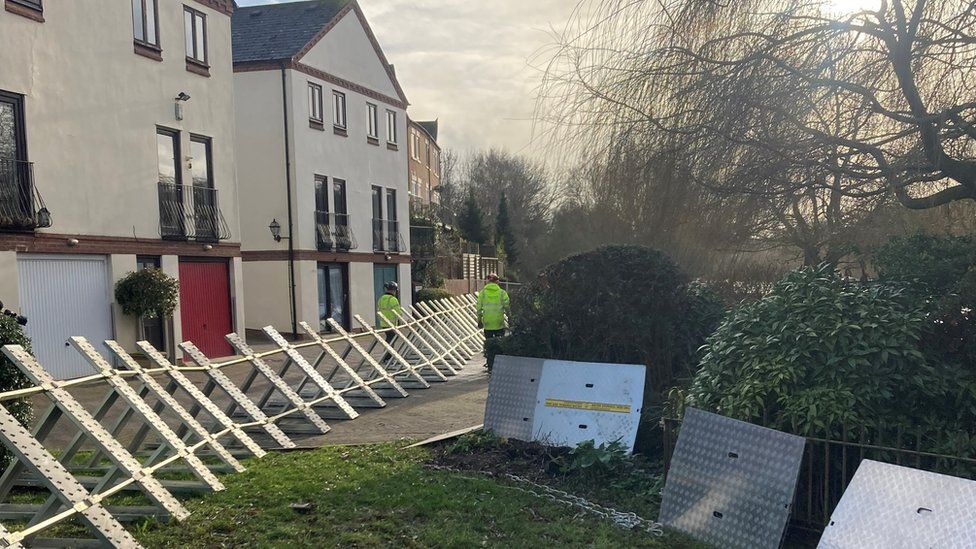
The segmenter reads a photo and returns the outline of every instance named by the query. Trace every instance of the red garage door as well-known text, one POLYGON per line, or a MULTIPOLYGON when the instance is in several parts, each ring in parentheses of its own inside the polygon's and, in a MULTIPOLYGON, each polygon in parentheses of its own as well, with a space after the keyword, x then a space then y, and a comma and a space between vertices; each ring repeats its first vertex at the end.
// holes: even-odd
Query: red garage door
POLYGON ((235 353, 223 337, 233 331, 231 316, 229 276, 227 262, 211 262, 181 261, 179 267, 181 323, 183 340, 192 342, 209 357, 224 357, 235 353))

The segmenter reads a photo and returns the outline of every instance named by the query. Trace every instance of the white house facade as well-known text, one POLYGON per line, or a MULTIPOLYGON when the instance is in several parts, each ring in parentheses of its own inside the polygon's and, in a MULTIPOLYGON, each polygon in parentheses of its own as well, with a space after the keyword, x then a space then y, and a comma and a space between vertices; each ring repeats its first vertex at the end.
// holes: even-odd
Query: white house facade
POLYGON ((139 337, 171 349, 173 341, 194 340, 210 354, 230 354, 223 335, 244 329, 240 232, 237 208, 231 31, 232 0, 0 0, 0 299, 9 308, 26 315, 35 353, 44 365, 62 378, 91 373, 91 368, 65 345, 67 337, 81 334, 96 342, 114 337, 130 349, 139 337), (124 315, 113 299, 115 282, 133 270, 156 265, 181 281, 180 305, 170 323, 145 321, 124 315))
POLYGON ((410 272, 406 124, 406 99, 359 6, 354 1, 313 1, 238 8, 233 19, 238 174, 241 196, 243 279, 249 290, 245 298, 248 330, 274 324, 282 331, 301 333, 300 321, 327 331, 327 317, 353 329, 359 328, 352 315, 374 319, 376 301, 386 280, 396 280, 405 287, 400 300, 409 301, 410 272))

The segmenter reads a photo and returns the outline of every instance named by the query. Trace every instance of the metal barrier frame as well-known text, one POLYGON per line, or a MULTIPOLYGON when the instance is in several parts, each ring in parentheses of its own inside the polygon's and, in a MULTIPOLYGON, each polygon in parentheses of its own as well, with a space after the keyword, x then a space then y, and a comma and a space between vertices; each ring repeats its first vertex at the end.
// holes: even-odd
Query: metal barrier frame
MULTIPOLYGON (((411 388, 428 389, 431 381, 445 381, 458 373, 481 350, 483 337, 474 320, 474 299, 468 296, 419 304, 397 316, 397 326, 378 330, 358 316, 354 317, 363 330, 353 335, 330 319, 333 336, 322 336, 303 323, 310 341, 290 342, 270 325, 263 330, 276 347, 257 353, 239 335, 231 334, 226 338, 241 355, 215 363, 189 341, 178 345, 189 360, 176 366, 145 340, 136 344, 150 362, 146 368, 114 341, 104 342, 117 369, 84 338, 74 336, 69 343, 95 368, 96 374, 57 381, 21 346, 5 346, 2 351, 31 380, 32 387, 0 393, 0 402, 43 395, 53 403, 30 433, 0 404, 0 440, 14 458, 0 478, 0 517, 17 515, 29 519, 26 527, 13 532, 0 523, 0 546, 17 547, 31 544, 47 529, 66 520, 79 520, 101 544, 117 547, 138 547, 138 543, 121 525, 120 519, 149 516, 182 520, 190 514, 174 493, 224 489, 217 472, 243 472, 242 456, 261 458, 268 452, 251 433, 265 434, 264 445, 295 449, 296 444, 278 425, 285 418, 303 419, 322 435, 330 429, 317 410, 336 408, 349 420, 361 415, 346 398, 363 395, 356 407, 386 407, 384 398, 409 396, 405 383, 411 388), (76 433, 56 457, 42 444, 62 417, 69 420, 76 433), (43 504, 11 506, 5 502, 17 487, 44 487, 51 493, 43 504), (83 407, 67 389, 103 385, 108 392, 92 413, 83 407), (130 490, 139 490, 154 504, 114 510, 104 504, 111 496, 130 490), (159 472, 191 472, 200 482, 170 481, 157 478, 159 472), (244 365, 250 368, 243 382, 235 384, 223 370, 244 365), (131 422, 139 422, 133 436, 125 445, 118 437, 131 422), (292 367, 300 369, 301 381, 287 381, 284 374, 292 367), (84 444, 94 445, 93 455, 77 465, 84 444), (259 377, 271 384, 260 393, 249 397, 259 377), (265 361, 270 357, 283 357, 284 363, 276 371, 265 361), (301 350, 320 351, 314 362, 301 354, 301 350), (93 471, 105 471, 102 477, 80 477, 93 471), (284 396, 284 404, 270 401, 275 393, 284 396), (197 383, 186 374, 207 376, 197 383), (336 364, 326 373, 326 357, 336 364), (345 386, 336 385, 342 374, 346 377, 345 386), (227 400, 223 405, 214 399, 220 395, 227 400), (172 425, 162 418, 165 411, 172 425)), ((74 543, 79 540, 44 540, 48 543, 74 543)))

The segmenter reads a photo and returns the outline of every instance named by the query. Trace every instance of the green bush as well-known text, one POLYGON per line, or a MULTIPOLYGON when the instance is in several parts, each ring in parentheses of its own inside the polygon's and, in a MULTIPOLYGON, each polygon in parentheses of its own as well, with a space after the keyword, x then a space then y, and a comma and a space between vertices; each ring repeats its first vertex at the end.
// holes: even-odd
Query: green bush
POLYGON ((923 346, 931 356, 942 362, 955 364, 962 369, 971 371, 976 363, 976 264, 976 242, 969 236, 934 236, 919 232, 912 235, 894 237, 874 252, 873 260, 882 282, 901 285, 919 300, 926 303, 932 311, 932 329, 925 335, 923 346))
MULTIPOLYGON (((29 387, 30 383, 15 364, 10 361, 4 354, 0 353, 0 392, 4 392, 29 387)), ((5 315, 0 315, 0 347, 7 345, 20 345, 31 353, 31 342, 15 319, 5 315)), ((0 403, 25 426, 29 427, 32 416, 32 409, 29 399, 17 399, 0 403)), ((5 467, 10 460, 11 456, 6 450, 0 450, 0 466, 5 467)))
POLYGON ((844 281, 829 267, 803 269, 789 274, 760 301, 740 307, 728 316, 706 343, 700 369, 688 394, 688 404, 725 415, 802 435, 840 436, 843 425, 887 429, 894 425, 908 429, 922 428, 932 434, 964 428, 971 434, 976 423, 976 385, 972 375, 926 355, 923 342, 932 325, 926 305, 900 288, 884 285, 866 285, 844 281))
POLYGON ((115 297, 123 312, 128 315, 150 318, 171 316, 177 305, 179 294, 179 282, 158 269, 144 269, 130 273, 116 283, 115 297))
POLYGON ((937 296, 947 293, 955 292, 960 282, 976 263, 976 245, 970 236, 937 236, 918 232, 911 235, 894 237, 873 252, 873 262, 878 271, 880 281, 891 283, 900 283, 912 288, 914 292, 937 296))
POLYGON ((422 288, 417 294, 417 301, 420 302, 432 301, 454 297, 451 293, 445 289, 441 288, 422 288))
POLYGON ((611 246, 570 257, 548 267, 524 287, 512 293, 512 336, 488 341, 485 349, 491 364, 497 354, 596 362, 642 364, 647 366, 646 375, 643 428, 637 443, 642 451, 653 451, 659 442, 659 435, 652 433, 660 413, 661 394, 677 384, 688 382, 694 372, 696 352, 722 315, 722 305, 705 287, 692 283, 662 252, 638 246, 611 246))

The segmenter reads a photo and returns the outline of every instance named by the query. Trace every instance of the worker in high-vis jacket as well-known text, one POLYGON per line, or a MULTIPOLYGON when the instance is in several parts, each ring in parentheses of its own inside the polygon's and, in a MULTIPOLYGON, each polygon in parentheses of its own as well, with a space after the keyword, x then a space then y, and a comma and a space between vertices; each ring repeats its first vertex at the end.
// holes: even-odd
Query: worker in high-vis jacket
MULTIPOLYGON (((387 281, 384 285, 385 292, 379 299, 377 305, 377 309, 379 317, 379 328, 384 329, 392 327, 397 325, 397 315, 403 312, 397 295, 398 291, 398 284, 394 281, 387 281)), ((386 339, 389 343, 395 338, 395 334, 393 330, 386 332, 386 339)))
POLYGON ((487 285, 478 295, 476 309, 478 324, 483 329, 486 338, 502 337, 505 333, 505 315, 510 313, 510 301, 508 293, 498 285, 498 276, 493 273, 486 277, 487 285))

